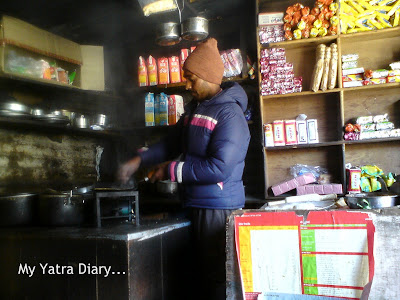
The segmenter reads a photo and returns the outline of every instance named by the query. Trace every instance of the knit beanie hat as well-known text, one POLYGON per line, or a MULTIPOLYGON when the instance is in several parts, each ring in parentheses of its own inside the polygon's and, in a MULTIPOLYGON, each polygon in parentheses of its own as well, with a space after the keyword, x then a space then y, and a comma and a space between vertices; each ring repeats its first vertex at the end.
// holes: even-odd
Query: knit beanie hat
POLYGON ((220 85, 222 81, 224 70, 224 65, 221 58, 217 45, 217 41, 213 38, 209 38, 204 42, 199 44, 195 49, 188 57, 185 61, 183 69, 191 72, 196 75, 200 78, 211 83, 220 85))

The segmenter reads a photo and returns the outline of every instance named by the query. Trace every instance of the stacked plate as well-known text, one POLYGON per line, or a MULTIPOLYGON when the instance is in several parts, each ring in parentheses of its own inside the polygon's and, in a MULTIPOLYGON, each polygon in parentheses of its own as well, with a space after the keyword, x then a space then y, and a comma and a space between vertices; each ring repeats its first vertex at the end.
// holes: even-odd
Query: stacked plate
POLYGON ((0 116, 13 117, 17 117, 30 118, 31 116, 31 108, 25 105, 12 101, 7 101, 9 102, 0 103, 0 116))

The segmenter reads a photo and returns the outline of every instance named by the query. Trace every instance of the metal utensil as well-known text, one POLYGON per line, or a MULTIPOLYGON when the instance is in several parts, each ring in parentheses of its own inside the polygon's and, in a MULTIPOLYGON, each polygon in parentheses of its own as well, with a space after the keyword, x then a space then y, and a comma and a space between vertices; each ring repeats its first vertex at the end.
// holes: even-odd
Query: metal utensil
POLYGON ((159 45, 163 46, 167 46, 174 45, 180 42, 181 39, 179 30, 179 26, 177 23, 171 22, 166 22, 168 23, 164 23, 160 24, 157 28, 156 35, 156 43, 159 45))
POLYGON ((28 193, 21 193, 17 194, 1 195, 0 198, 0 226, 13 226, 28 225, 33 223, 34 217, 34 210, 37 199, 37 195, 28 193))
POLYGON ((189 18, 182 22, 181 28, 182 34, 182 38, 186 40, 193 41, 197 41, 205 39, 208 35, 209 34, 208 27, 208 20, 204 18, 200 17, 191 17, 193 18, 189 18))
POLYGON ((29 115, 31 114, 31 108, 30 108, 27 106, 17 102, 3 102, 5 103, 0 103, 0 110, 2 110, 17 113, 29 115))
POLYGON ((89 123, 88 120, 85 115, 79 115, 75 117, 73 121, 73 124, 75 127, 84 129, 89 127, 89 123))

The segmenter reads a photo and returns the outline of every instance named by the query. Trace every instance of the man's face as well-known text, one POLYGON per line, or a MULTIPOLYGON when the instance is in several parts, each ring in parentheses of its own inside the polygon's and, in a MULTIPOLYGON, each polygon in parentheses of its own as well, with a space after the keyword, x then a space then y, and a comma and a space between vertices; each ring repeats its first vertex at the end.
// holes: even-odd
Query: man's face
POLYGON ((209 98, 209 91, 210 91, 208 82, 198 77, 198 76, 187 70, 184 70, 184 77, 186 80, 186 90, 190 91, 193 97, 199 102, 201 102, 209 98))

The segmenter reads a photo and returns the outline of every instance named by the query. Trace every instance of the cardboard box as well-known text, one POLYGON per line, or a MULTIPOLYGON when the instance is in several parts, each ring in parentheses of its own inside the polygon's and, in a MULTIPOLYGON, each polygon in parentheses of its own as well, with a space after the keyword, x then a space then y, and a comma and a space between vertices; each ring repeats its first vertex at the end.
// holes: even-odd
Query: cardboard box
POLYGON ((263 125, 264 129, 264 146, 267 147, 273 147, 274 145, 274 140, 273 125, 271 124, 265 124, 263 125))
POLYGON ((273 125, 274 141, 274 145, 277 146, 285 146, 285 138, 284 121, 282 120, 275 120, 277 121, 273 121, 273 125))
POLYGON ((275 196, 280 195, 291 190, 295 189, 296 187, 305 185, 311 183, 315 182, 316 180, 315 176, 311 173, 306 173, 304 174, 296 177, 286 181, 281 182, 272 186, 271 188, 275 196))
POLYGON ((168 123, 169 125, 173 125, 177 123, 181 116, 184 112, 184 106, 183 97, 179 95, 170 95, 168 101, 169 102, 168 107, 168 123))
POLYGON ((307 144, 308 142, 307 128, 307 124, 306 120, 297 120, 296 123, 297 134, 298 144, 307 144))
POLYGON ((170 79, 170 83, 176 83, 181 82, 180 66, 179 57, 177 56, 173 56, 169 57, 169 63, 170 79))
POLYGON ((81 88, 86 90, 90 90, 105 91, 104 65, 104 55, 102 46, 93 46, 81 45, 81 50, 83 63, 81 67, 80 78, 81 88))
POLYGON ((163 57, 158 59, 158 76, 159 84, 168 84, 170 83, 169 70, 168 58, 163 57))
POLYGON ((33 59, 37 61, 44 60, 49 63, 56 63, 57 67, 62 68, 71 74, 74 70, 76 74, 73 84, 71 86, 85 89, 104 90, 104 67, 103 46, 88 46, 82 45, 53 34, 21 20, 8 16, 3 16, 0 23, 0 72, 6 75, 10 75, 23 78, 33 79, 42 82, 65 86, 70 85, 54 80, 48 79, 35 75, 30 72, 23 72, 12 70, 9 66, 11 57, 24 57, 33 59))
POLYGON ((159 125, 169 125, 168 122, 168 95, 164 93, 160 93, 159 108, 159 125))
POLYGON ((154 93, 147 93, 145 97, 145 126, 155 126, 155 113, 154 106, 155 102, 154 93))
POLYGON ((284 13, 282 12, 275 12, 271 13, 259 13, 258 16, 258 24, 259 26, 268 25, 277 25, 284 24, 283 17, 284 19, 284 13))
POLYGON ((318 127, 317 123, 317 119, 310 119, 308 120, 307 121, 307 126, 308 138, 308 142, 309 144, 314 143, 319 143, 318 127))
POLYGON ((288 145, 293 145, 298 143, 297 140, 296 125, 296 121, 294 120, 285 120, 285 144, 288 145))

